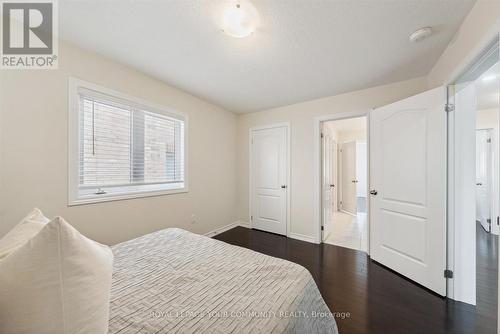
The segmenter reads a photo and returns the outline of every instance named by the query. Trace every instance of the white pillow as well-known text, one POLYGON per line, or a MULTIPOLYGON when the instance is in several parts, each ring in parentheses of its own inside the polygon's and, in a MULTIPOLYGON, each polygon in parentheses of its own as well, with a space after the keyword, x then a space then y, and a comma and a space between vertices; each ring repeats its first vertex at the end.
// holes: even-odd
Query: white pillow
POLYGON ((60 217, 56 217, 42 228, 39 233, 0 262, 0 332, 4 334, 17 333, 58 334, 89 333, 96 334, 107 333, 109 317, 109 306, 113 258, 111 249, 85 237, 60 217))
POLYGON ((49 221, 43 214, 39 209, 35 208, 18 224, 11 230, 2 238, 0 240, 0 260, 28 241, 30 239, 36 235, 49 221))

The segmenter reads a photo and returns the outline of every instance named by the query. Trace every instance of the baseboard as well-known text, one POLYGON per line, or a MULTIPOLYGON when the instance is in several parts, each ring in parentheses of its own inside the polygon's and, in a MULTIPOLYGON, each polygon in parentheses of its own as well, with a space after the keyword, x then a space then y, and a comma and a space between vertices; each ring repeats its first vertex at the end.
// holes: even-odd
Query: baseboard
MULTIPOLYGON (((238 220, 233 223, 223 226, 211 231, 204 234, 204 236, 210 237, 214 237, 215 236, 231 229, 239 226, 247 228, 251 228, 250 223, 242 220, 238 220)), ((312 243, 316 243, 316 241, 314 237, 296 233, 291 233, 287 236, 290 238, 312 243)))
POLYGON ((312 243, 316 243, 316 241, 314 237, 309 236, 301 234, 295 233, 291 233, 287 236, 290 238, 291 238, 303 241, 312 243))
POLYGON ((239 226, 247 228, 251 228, 250 223, 245 221, 240 220, 236 222, 238 225, 239 226))
POLYGON ((250 228, 250 226, 248 222, 242 221, 237 221, 235 222, 222 227, 220 227, 216 229, 211 231, 204 234, 204 236, 211 237, 213 237, 224 232, 236 227, 240 226, 250 228))

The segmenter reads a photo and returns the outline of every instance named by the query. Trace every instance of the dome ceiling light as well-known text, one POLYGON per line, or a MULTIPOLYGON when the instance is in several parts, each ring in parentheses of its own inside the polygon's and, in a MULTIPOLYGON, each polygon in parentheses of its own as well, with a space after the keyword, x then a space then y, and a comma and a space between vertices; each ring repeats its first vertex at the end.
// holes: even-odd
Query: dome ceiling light
POLYGON ((243 0, 239 1, 231 1, 229 5, 224 11, 222 21, 222 31, 233 37, 240 38, 246 37, 252 34, 256 29, 259 23, 259 16, 257 10, 251 2, 247 0, 243 0))
POLYGON ((414 43, 419 42, 429 37, 433 33, 432 28, 428 27, 424 27, 419 29, 414 32, 409 36, 409 40, 414 43))

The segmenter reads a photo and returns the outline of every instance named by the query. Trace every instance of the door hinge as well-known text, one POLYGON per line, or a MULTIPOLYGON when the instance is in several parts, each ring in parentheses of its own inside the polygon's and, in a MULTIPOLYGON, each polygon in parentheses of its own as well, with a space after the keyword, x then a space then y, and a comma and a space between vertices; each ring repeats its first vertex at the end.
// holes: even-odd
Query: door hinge
POLYGON ((500 217, 498 216, 497 215, 497 219, 496 222, 497 220, 497 225, 500 225, 500 217))
POLYGON ((324 226, 321 226, 321 231, 324 231, 324 226))
POLYGON ((444 276, 445 278, 449 278, 449 279, 453 278, 453 271, 448 269, 447 269, 445 270, 444 271, 444 276))
POLYGON ((253 216, 251 216, 251 221, 253 221, 253 216))
POLYGON ((446 104, 445 107, 445 112, 450 112, 455 111, 455 105, 453 104, 446 104))
POLYGON ((323 132, 322 134, 321 132, 321 138, 325 137, 324 136, 323 132))
POLYGON ((488 138, 486 142, 489 143, 491 143, 491 138, 488 138))

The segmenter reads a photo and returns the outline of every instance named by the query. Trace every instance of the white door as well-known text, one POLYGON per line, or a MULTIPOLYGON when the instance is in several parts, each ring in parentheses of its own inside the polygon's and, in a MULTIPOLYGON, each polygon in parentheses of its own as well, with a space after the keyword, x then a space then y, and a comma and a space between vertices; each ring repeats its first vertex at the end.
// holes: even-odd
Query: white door
POLYGON ((446 96, 444 88, 440 87, 372 111, 370 115, 370 225, 370 254, 373 259, 441 295, 446 295, 446 282, 443 274, 446 264, 446 116, 444 109, 446 96))
POLYGON ((288 153, 287 133, 288 129, 285 125, 277 127, 255 130, 251 130, 251 169, 250 173, 251 177, 251 224, 252 228, 258 229, 279 234, 286 235, 287 229, 287 205, 288 187, 287 182, 288 160, 287 151, 288 153))
POLYGON ((356 194, 357 212, 367 212, 367 201, 368 177, 367 144, 366 142, 357 142, 356 145, 356 194))
POLYGON ((476 220, 480 222, 483 227, 486 231, 491 232, 491 210, 490 206, 491 202, 491 187, 492 183, 491 178, 492 161, 491 152, 491 131, 487 129, 476 131, 476 220))
POLYGON ((323 240, 328 237, 332 220, 333 202, 333 192, 334 188, 333 179, 333 155, 332 148, 333 140, 327 132, 323 133, 322 147, 323 165, 322 167, 323 175, 323 240))
POLYGON ((341 172, 342 178, 342 190, 341 207, 343 211, 356 215, 357 206, 356 204, 357 197, 357 192, 356 165, 356 142, 354 141, 352 142, 347 142, 342 144, 341 154, 342 166, 341 172))
POLYGON ((332 139, 332 185, 331 189, 332 197, 332 210, 337 212, 338 208, 338 145, 336 141, 332 139))

